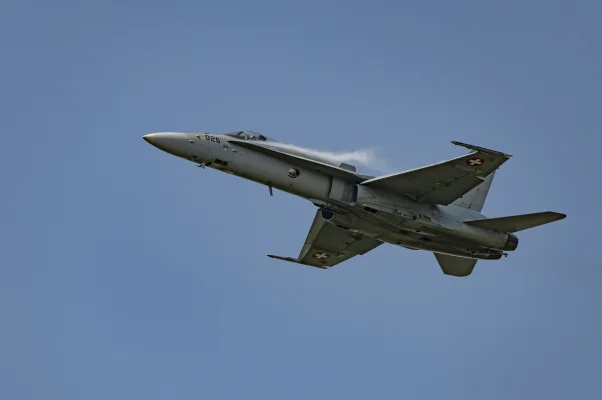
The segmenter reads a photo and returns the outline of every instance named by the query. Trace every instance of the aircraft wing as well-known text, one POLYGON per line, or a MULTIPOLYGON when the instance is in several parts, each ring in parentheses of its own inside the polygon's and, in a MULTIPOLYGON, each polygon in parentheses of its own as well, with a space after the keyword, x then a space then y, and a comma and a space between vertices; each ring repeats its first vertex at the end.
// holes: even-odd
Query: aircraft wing
POLYGON ((243 140, 236 140, 230 139, 229 142, 236 145, 254 150, 280 159, 289 162, 294 165, 297 165, 324 173, 328 175, 336 176, 355 183, 359 183, 371 177, 364 176, 345 169, 300 156, 287 153, 274 148, 267 147, 255 141, 243 140))
POLYGON ((407 196, 417 201, 435 204, 447 205, 455 201, 480 184, 493 172, 509 159, 511 155, 497 151, 458 142, 451 142, 455 144, 473 150, 469 154, 436 164, 404 172, 373 178, 363 182, 362 185, 384 190, 407 196))
POLYGON ((304 244, 298 257, 297 258, 276 256, 270 254, 269 257, 324 269, 334 266, 346 260, 355 256, 364 254, 382 244, 382 242, 370 237, 343 229, 325 221, 320 215, 320 210, 318 210, 304 244))

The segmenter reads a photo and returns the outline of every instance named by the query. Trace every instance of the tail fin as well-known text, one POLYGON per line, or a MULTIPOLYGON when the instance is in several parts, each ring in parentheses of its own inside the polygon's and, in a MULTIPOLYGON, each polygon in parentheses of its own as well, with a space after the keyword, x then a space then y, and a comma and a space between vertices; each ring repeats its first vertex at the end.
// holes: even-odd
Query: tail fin
POLYGON ((467 276, 471 274, 478 260, 453 256, 439 253, 434 253, 435 256, 444 274, 459 277, 463 277, 467 276))
POLYGON ((475 187, 471 190, 458 199, 453 202, 452 204, 465 208, 471 209, 480 213, 482 209, 489 191, 491 184, 495 174, 495 171, 486 177, 482 183, 475 187))
POLYGON ((567 216, 560 213, 547 211, 549 212, 544 212, 496 218, 478 220, 466 221, 464 223, 492 230, 512 233, 542 225, 563 219, 567 216))

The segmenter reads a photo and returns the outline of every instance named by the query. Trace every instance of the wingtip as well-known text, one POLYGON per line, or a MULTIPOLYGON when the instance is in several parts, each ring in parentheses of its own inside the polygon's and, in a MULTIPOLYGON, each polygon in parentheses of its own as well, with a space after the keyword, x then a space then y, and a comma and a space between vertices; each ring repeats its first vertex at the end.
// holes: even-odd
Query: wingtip
POLYGON ((566 214, 558 212, 552 211, 546 211, 541 213, 549 216, 555 219, 553 220, 555 221, 564 219, 568 216, 566 214))
POLYGON ((268 257, 275 259, 292 262, 294 263, 298 263, 298 260, 291 257, 284 257, 272 254, 267 254, 268 257))
POLYGON ((457 141, 453 140, 455 141, 451 141, 451 143, 457 146, 465 147, 466 148, 474 151, 488 153, 496 155, 501 155, 507 158, 511 158, 512 156, 513 155, 507 153, 482 147, 461 142, 457 141))

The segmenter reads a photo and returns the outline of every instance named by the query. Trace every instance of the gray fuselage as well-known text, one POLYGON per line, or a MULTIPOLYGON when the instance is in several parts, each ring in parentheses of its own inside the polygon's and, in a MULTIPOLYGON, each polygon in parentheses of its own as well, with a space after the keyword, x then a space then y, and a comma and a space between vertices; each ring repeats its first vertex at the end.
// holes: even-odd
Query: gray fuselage
POLYGON ((354 179, 347 179, 344 174, 334 176, 319 168, 312 168, 311 163, 295 161, 298 155, 325 164, 327 160, 317 159, 304 154, 298 154, 292 149, 269 140, 253 142, 293 156, 287 158, 275 157, 268 153, 240 145, 240 140, 229 135, 197 134, 164 132, 144 136, 145 140, 164 151, 192 162, 254 181, 309 200, 322 209, 322 218, 342 228, 358 232, 382 241, 412 249, 419 249, 458 256, 483 259, 498 259, 504 254, 504 250, 515 250, 517 243, 516 236, 466 224, 462 221, 484 219, 483 215, 475 211, 455 205, 435 205, 417 202, 407 197, 377 190, 361 185, 362 178, 369 179, 358 174, 350 175, 354 179))

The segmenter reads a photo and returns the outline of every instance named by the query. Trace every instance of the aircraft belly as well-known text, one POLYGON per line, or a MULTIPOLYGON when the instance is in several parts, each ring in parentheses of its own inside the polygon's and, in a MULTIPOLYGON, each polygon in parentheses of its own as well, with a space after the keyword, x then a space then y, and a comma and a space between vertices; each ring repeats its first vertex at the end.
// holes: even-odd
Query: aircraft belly
MULTIPOLYGON (((348 211, 354 210, 359 220, 354 225, 361 233, 373 237, 391 244, 397 245, 411 249, 428 251, 463 257, 485 259, 493 259, 500 258, 502 253, 498 251, 484 248, 464 239, 451 235, 447 232, 439 235, 426 235, 422 232, 416 232, 404 230, 399 228, 392 218, 389 221, 381 216, 377 218, 375 214, 360 213, 359 210, 348 207, 348 211)), ((332 223, 345 225, 344 218, 336 218, 332 223)))
POLYGON ((464 246, 461 244, 457 244, 453 245, 443 241, 439 238, 436 240, 429 240, 429 238, 411 238, 406 237, 399 240, 396 244, 410 249, 421 250, 469 258, 488 259, 501 259, 502 253, 497 251, 477 248, 473 246, 464 246))

